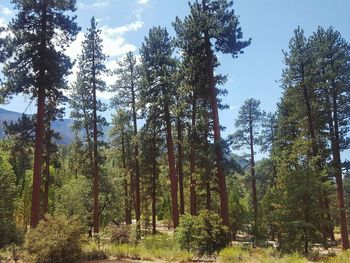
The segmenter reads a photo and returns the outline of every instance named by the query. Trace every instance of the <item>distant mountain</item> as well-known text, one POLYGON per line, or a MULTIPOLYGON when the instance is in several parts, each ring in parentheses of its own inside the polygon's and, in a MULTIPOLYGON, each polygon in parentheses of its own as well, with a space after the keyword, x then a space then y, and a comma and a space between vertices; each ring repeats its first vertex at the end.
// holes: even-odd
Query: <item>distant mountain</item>
MULTIPOLYGON (((52 128, 57 132, 59 132, 62 138, 63 139, 58 142, 60 144, 66 145, 71 143, 74 138, 74 133, 73 133, 71 128, 74 122, 72 119, 62 119, 64 120, 59 120, 52 122, 52 128)), ((3 129, 3 122, 5 121, 9 123, 12 121, 12 122, 16 122, 22 117, 22 113, 11 111, 10 111, 0 108, 0 138, 3 138, 5 135, 3 129)), ((106 140, 110 140, 108 135, 110 130, 110 127, 104 127, 104 136, 103 140, 108 141, 106 140)))

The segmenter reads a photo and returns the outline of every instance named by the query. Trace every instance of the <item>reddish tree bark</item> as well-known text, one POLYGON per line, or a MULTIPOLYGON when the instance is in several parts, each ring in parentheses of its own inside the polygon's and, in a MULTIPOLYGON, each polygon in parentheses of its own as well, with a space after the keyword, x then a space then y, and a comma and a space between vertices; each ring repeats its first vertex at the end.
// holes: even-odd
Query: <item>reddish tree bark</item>
POLYGON ((338 112, 338 105, 337 94, 336 89, 333 83, 332 103, 333 113, 333 117, 332 122, 330 122, 331 145, 333 157, 333 165, 335 174, 337 193, 338 203, 340 222, 340 228, 341 232, 342 246, 343 250, 349 249, 349 240, 346 219, 346 214, 344 200, 344 194, 342 174, 341 164, 340 149, 339 127, 338 112))
POLYGON ((172 133, 172 128, 170 119, 170 115, 168 105, 165 105, 164 108, 166 127, 166 132, 167 132, 166 136, 167 146, 168 160, 169 170, 171 189, 172 215, 174 227, 175 228, 178 226, 179 222, 178 201, 177 195, 178 187, 175 164, 175 159, 173 142, 172 133))
POLYGON ((177 123, 177 135, 178 139, 177 143, 178 157, 178 163, 177 167, 178 173, 179 186, 180 202, 180 213, 182 216, 185 212, 184 196, 183 181, 183 150, 182 146, 183 142, 182 137, 182 127, 180 118, 178 118, 177 123))
POLYGON ((45 177, 44 192, 43 209, 43 217, 48 211, 48 205, 49 193, 50 175, 50 153, 48 147, 47 148, 47 154, 45 162, 45 177))
POLYGON ((41 33, 42 34, 39 53, 40 54, 41 66, 39 70, 38 97, 37 102, 37 116, 35 132, 34 164, 33 175, 32 203, 31 212, 31 228, 35 228, 38 224, 40 219, 40 195, 42 167, 43 162, 42 157, 43 139, 45 111, 45 87, 46 83, 44 63, 45 57, 45 51, 47 43, 46 35, 47 27, 47 0, 44 0, 42 6, 41 33))
POLYGON ((195 155, 196 149, 195 151, 196 145, 196 114, 196 100, 197 99, 193 98, 192 105, 192 115, 190 133, 190 186, 190 214, 194 216, 197 214, 197 204, 196 183, 195 174, 196 168, 196 159, 195 155))
POLYGON ((214 139, 216 158, 216 165, 219 191, 220 201, 220 212, 224 225, 229 226, 228 198, 225 177, 222 164, 221 134, 219 120, 218 108, 217 97, 217 91, 215 85, 215 81, 213 69, 214 62, 213 59, 213 52, 211 48, 210 40, 208 32, 205 32, 205 49, 207 57, 207 66, 208 82, 208 86, 210 97, 212 113, 214 130, 214 139))

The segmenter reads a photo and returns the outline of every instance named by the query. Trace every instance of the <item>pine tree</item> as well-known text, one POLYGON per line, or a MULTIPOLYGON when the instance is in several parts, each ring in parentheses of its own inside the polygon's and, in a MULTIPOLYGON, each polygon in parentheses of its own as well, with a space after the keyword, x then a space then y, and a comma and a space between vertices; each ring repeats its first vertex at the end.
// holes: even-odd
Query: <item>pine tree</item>
POLYGON ((131 171, 132 167, 129 167, 130 161, 128 159, 129 153, 128 155, 129 149, 126 147, 131 144, 132 135, 134 131, 131 125, 131 121, 130 112, 124 111, 126 110, 119 109, 113 118, 112 122, 113 128, 110 133, 113 138, 113 144, 118 150, 121 154, 121 167, 124 174, 123 182, 124 184, 124 199, 125 221, 126 224, 132 224, 131 207, 131 184, 133 180, 131 171))
POLYGON ((41 173, 43 161, 42 155, 44 132, 45 104, 48 93, 52 92, 58 95, 61 93, 60 89, 67 88, 65 77, 68 73, 72 65, 69 58, 63 53, 64 49, 75 37, 79 29, 74 21, 76 17, 71 17, 64 12, 75 12, 75 0, 63 1, 50 1, 46 0, 34 1, 14 0, 13 3, 18 11, 15 19, 9 24, 9 28, 13 34, 12 47, 17 47, 14 50, 14 57, 6 63, 4 70, 5 79, 5 95, 16 94, 23 93, 37 99, 37 105, 34 159, 34 172, 32 196, 31 228, 37 227, 40 217, 40 199, 41 173))
POLYGON ((252 98, 245 101, 241 107, 236 120, 235 125, 238 130, 230 137, 233 142, 234 147, 240 149, 244 146, 248 147, 250 151, 250 168, 251 180, 252 200, 254 215, 254 228, 253 232, 256 238, 258 234, 258 216, 259 212, 258 205, 256 184, 255 165, 255 154, 254 147, 256 144, 257 138, 259 134, 259 130, 263 113, 260 109, 260 101, 252 98))
POLYGON ((168 155, 168 163, 171 186, 171 194, 172 214, 174 227, 177 227, 179 222, 178 201, 178 182, 176 174, 174 147, 172 131, 172 118, 170 109, 174 102, 174 91, 173 74, 176 64, 174 59, 172 58, 173 48, 172 42, 166 29, 159 27, 153 27, 150 31, 144 42, 140 51, 142 60, 142 92, 145 104, 151 104, 153 109, 158 108, 157 116, 151 116, 149 111, 148 115, 152 118, 160 116, 162 119, 165 127, 168 155))
MULTIPOLYGON (((241 30, 238 26, 238 19, 232 8, 233 2, 224 0, 202 0, 201 4, 197 1, 190 5, 191 12, 189 16, 184 19, 182 26, 187 36, 193 38, 201 47, 199 54, 202 53, 205 57, 204 61, 206 78, 206 89, 209 94, 210 104, 212 112, 212 116, 214 127, 214 136, 216 155, 216 164, 221 206, 220 212, 225 225, 229 226, 228 203, 227 192, 225 178, 223 171, 220 126, 219 122, 218 105, 216 82, 214 75, 214 67, 216 63, 216 59, 212 43, 216 51, 230 54, 234 57, 243 52, 241 50, 250 44, 250 41, 240 41, 242 34, 241 30)), ((178 18, 177 23, 182 23, 178 18)))
POLYGON ((139 94, 140 70, 137 64, 136 59, 132 52, 128 52, 123 60, 118 63, 118 69, 114 72, 118 79, 115 84, 112 88, 112 91, 116 91, 117 95, 112 99, 112 105, 124 108, 130 111, 132 115, 133 129, 133 137, 132 143, 134 147, 134 160, 135 188, 136 197, 135 200, 135 213, 137 224, 137 226, 140 226, 140 182, 139 153, 137 119, 138 119, 137 112, 139 105, 138 106, 139 94))
POLYGON ((339 213, 341 233, 343 249, 349 249, 349 242, 344 201, 343 179, 341 157, 341 151, 349 148, 349 141, 347 137, 349 130, 349 110, 350 92, 349 88, 350 78, 350 44, 342 37, 340 33, 331 27, 326 30, 320 27, 311 37, 310 40, 315 52, 314 57, 314 64, 317 69, 316 76, 319 76, 318 91, 317 95, 322 99, 323 108, 322 112, 327 118, 326 128, 328 131, 328 140, 330 141, 332 157, 333 158, 331 171, 336 180, 339 213))
POLYGON ((106 107, 102 102, 97 99, 97 91, 104 91, 106 88, 106 84, 101 78, 106 71, 105 63, 106 57, 102 51, 102 40, 100 36, 101 32, 97 27, 97 24, 94 17, 91 20, 91 26, 86 34, 82 45, 83 51, 79 59, 80 69, 78 74, 74 92, 71 101, 71 106, 73 110, 71 114, 73 118, 77 119, 76 126, 84 128, 86 133, 86 139, 88 143, 88 148, 90 157, 93 182, 93 198, 94 202, 93 217, 93 221, 94 233, 99 233, 99 169, 99 162, 98 147, 99 143, 98 138, 103 134, 101 128, 106 125, 106 121, 103 117, 98 116, 97 112, 105 111, 106 107))
POLYGON ((155 119, 149 118, 146 123, 142 128, 141 133, 141 156, 142 164, 143 184, 145 193, 144 200, 145 206, 149 206, 149 197, 151 200, 152 230, 152 234, 155 235, 156 234, 157 206, 157 196, 159 195, 157 189, 159 189, 159 175, 160 171, 159 162, 163 140, 162 135, 161 122, 159 119, 155 119))

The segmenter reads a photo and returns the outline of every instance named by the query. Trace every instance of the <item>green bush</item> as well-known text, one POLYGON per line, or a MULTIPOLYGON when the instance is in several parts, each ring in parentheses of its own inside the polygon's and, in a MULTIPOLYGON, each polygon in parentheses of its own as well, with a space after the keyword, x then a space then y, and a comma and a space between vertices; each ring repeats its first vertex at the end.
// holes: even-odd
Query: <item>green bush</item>
POLYGON ((37 227, 29 232, 26 237, 26 247, 30 257, 34 262, 41 263, 71 263, 78 262, 80 259, 82 251, 81 244, 81 239, 82 229, 76 221, 72 220, 67 220, 64 216, 54 217, 48 216, 41 220, 37 227))
POLYGON ((166 234, 156 234, 158 235, 149 236, 145 237, 142 241, 142 245, 148 250, 153 250, 160 249, 169 250, 173 249, 178 246, 178 245, 172 236, 170 236, 166 234))
POLYGON ((197 249, 198 237, 200 233, 200 230, 198 222, 198 218, 189 214, 184 214, 186 215, 181 216, 179 225, 176 230, 175 234, 178 242, 181 248, 189 251, 193 250, 192 251, 197 249))
POLYGON ((130 237, 131 231, 130 226, 126 225, 122 226, 112 226, 109 231, 111 235, 111 240, 110 238, 111 243, 116 244, 125 244, 130 242, 130 237))
POLYGON ((14 220, 14 214, 15 202, 17 194, 16 177, 9 162, 7 161, 8 157, 3 155, 0 151, 0 191, 1 195, 0 202, 0 249, 5 247, 11 244, 18 244, 22 243, 23 238, 23 234, 19 231, 14 220))
POLYGON ((190 251, 195 251, 200 254, 211 254, 218 251, 223 248, 227 246, 229 241, 229 229, 225 226, 224 226, 220 217, 217 213, 206 210, 202 210, 198 216, 185 215, 181 217, 179 226, 176 230, 176 237, 181 248, 190 251))

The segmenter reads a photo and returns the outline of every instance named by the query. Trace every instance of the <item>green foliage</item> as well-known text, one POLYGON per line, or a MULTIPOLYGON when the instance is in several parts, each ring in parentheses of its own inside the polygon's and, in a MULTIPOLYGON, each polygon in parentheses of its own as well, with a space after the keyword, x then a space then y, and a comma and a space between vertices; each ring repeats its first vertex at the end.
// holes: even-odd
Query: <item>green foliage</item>
POLYGON ((186 214, 180 217, 180 223, 176 231, 176 237, 181 248, 188 250, 188 251, 196 249, 197 245, 197 241, 200 229, 199 228, 198 222, 198 218, 195 217, 189 214, 186 214))
POLYGON ((63 51, 75 37, 80 29, 75 22, 75 16, 71 16, 66 13, 75 11, 75 7, 76 1, 72 0, 62 1, 44 1, 36 2, 30 1, 14 0, 12 2, 18 11, 15 18, 10 22, 9 27, 13 35, 10 42, 11 48, 14 52, 13 59, 7 61, 5 65, 4 72, 6 78, 3 92, 7 95, 22 93, 29 94, 33 97, 37 97, 39 85, 44 85, 48 95, 50 93, 62 96, 62 92, 58 89, 69 88, 64 77, 68 75, 69 70, 72 66, 70 59, 63 51), (49 72, 44 76, 38 72, 44 72, 49 72), (43 27, 43 18, 47 21, 43 27), (16 48, 19 46, 23 47, 20 49, 16 48))
POLYGON ((82 176, 78 176, 66 181, 61 188, 57 190, 56 197, 55 214, 60 215, 60 214, 65 215, 68 219, 76 218, 81 222, 87 224, 90 216, 91 206, 91 190, 90 181, 86 177, 82 176))
POLYGON ((271 226, 275 230, 279 233, 279 248, 285 252, 292 252, 297 251, 307 253, 309 249, 310 244, 317 242, 321 242, 320 229, 320 223, 327 223, 322 215, 319 205, 319 193, 323 186, 318 174, 314 173, 308 160, 306 154, 309 148, 309 144, 303 140, 295 140, 291 148, 280 152, 278 157, 276 157, 277 175, 276 182, 266 194, 263 203, 265 219, 271 226))
POLYGON ((211 254, 223 248, 228 244, 229 240, 229 231, 227 227, 222 224, 222 220, 219 215, 214 212, 207 210, 202 210, 198 216, 185 215, 180 219, 180 223, 176 231, 176 237, 179 243, 181 248, 186 249, 189 251, 194 251, 200 254, 211 254))
POLYGON ((249 191, 246 187, 244 181, 244 176, 238 173, 235 173, 227 177, 228 194, 229 204, 230 225, 230 229, 234 239, 238 231, 241 230, 245 231, 246 229, 244 228, 250 220, 249 219, 249 213, 251 206, 249 202, 245 196, 246 192, 249 191))
POLYGON ((74 263, 80 260, 82 250, 81 245, 81 239, 82 229, 79 222, 74 220, 68 220, 62 216, 54 217, 48 216, 41 220, 36 228, 31 230, 27 235, 25 245, 30 256, 33 261, 39 263, 74 263))
POLYGON ((0 248, 1 248, 12 243, 21 243, 22 238, 22 234, 17 228, 14 219, 14 215, 15 203, 17 195, 16 178, 11 166, 7 160, 6 156, 0 151, 0 191, 1 195, 0 202, 0 248))

